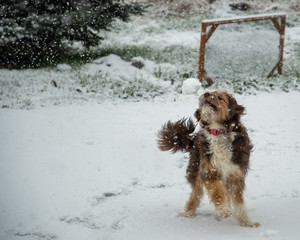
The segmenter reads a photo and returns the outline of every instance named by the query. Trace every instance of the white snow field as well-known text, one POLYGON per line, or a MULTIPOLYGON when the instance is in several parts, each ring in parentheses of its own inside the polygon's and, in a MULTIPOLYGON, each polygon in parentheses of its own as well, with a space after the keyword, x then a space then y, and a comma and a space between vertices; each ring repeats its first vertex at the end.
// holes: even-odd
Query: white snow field
POLYGON ((192 116, 198 104, 197 95, 179 95, 173 101, 110 102, 98 104, 89 102, 79 105, 54 106, 29 110, 11 109, 0 109, 0 193, 0 240, 58 239, 67 240, 154 239, 158 240, 173 239, 252 239, 298 239, 300 232, 299 224, 300 206, 300 109, 298 105, 300 100, 300 92, 274 92, 248 96, 236 95, 238 101, 246 107, 248 113, 242 119, 255 146, 251 159, 251 168, 246 179, 246 202, 252 219, 261 223, 259 228, 244 228, 239 226, 232 217, 225 220, 217 220, 215 210, 206 195, 195 218, 177 217, 182 210, 191 190, 184 177, 188 156, 180 153, 174 155, 159 151, 156 145, 156 134, 164 122, 192 116))
MULTIPOLYGON (((261 222, 260 228, 243 228, 231 217, 224 220, 219 220, 213 206, 205 195, 195 218, 178 217, 190 195, 190 187, 184 177, 189 155, 181 153, 173 154, 159 151, 156 141, 159 129, 168 120, 176 121, 184 117, 192 117, 198 104, 198 96, 205 91, 194 78, 198 65, 198 50, 200 38, 200 23, 203 19, 200 14, 185 19, 146 17, 136 17, 129 23, 116 22, 114 30, 105 33, 102 44, 109 48, 133 46, 133 50, 145 50, 145 56, 135 56, 131 59, 125 59, 113 53, 80 66, 62 64, 44 69, 0 70, 0 240, 215 240, 255 240, 260 239, 289 240, 300 239, 300 106, 299 77, 299 57, 300 27, 298 15, 289 15, 285 41, 284 72, 296 74, 261 82, 259 77, 253 87, 235 95, 239 103, 246 107, 247 113, 242 119, 255 146, 251 159, 251 168, 246 179, 246 202, 251 220, 261 222), (168 57, 152 55, 147 56, 149 48, 168 57), (133 61, 139 61, 145 65, 141 69, 132 65, 133 61), (186 77, 190 80, 181 84, 186 77)), ((280 10, 289 12, 292 6, 298 9, 297 0, 267 2, 254 0, 252 5, 262 14, 280 10)), ((231 11, 227 0, 215 1, 213 8, 216 17, 232 17, 239 13, 231 11)), ((216 40, 224 38, 230 41, 232 34, 226 30, 214 33, 216 40)), ((164 13, 172 10, 163 5, 154 5, 153 13, 164 13)), ((198 11, 210 11, 206 0, 206 5, 198 5, 198 11)), ((267 28, 260 33, 264 36, 271 34, 267 28)), ((256 72, 246 71, 247 78, 256 72)), ((236 46, 233 40, 228 50, 236 46)), ((219 64, 214 64, 223 71, 219 64)))

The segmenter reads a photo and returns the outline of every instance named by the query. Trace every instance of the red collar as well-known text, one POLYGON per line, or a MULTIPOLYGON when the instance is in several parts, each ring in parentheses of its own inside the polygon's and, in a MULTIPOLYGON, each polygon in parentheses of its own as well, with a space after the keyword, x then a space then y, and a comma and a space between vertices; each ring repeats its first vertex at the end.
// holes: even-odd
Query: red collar
POLYGON ((209 133, 214 135, 217 136, 221 134, 226 134, 232 132, 229 130, 224 129, 226 130, 211 129, 209 129, 209 130, 208 129, 209 133))

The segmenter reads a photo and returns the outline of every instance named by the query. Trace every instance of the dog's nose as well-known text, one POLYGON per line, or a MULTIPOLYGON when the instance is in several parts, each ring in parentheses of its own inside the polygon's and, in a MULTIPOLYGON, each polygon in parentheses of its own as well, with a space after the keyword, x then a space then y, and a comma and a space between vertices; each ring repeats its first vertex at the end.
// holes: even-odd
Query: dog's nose
POLYGON ((209 98, 210 97, 210 93, 209 92, 205 92, 207 93, 204 93, 204 98, 209 98))

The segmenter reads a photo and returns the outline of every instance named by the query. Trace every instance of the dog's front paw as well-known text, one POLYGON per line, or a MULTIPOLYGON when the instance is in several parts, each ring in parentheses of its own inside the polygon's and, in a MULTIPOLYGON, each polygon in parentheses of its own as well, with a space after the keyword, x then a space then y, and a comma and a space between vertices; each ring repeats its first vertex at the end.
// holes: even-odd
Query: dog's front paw
POLYGON ((226 218, 232 215, 230 205, 225 205, 223 206, 218 209, 218 213, 219 217, 226 218))
POLYGON ((188 210, 190 211, 186 211, 182 213, 180 213, 177 215, 180 217, 195 217, 196 215, 196 211, 194 210, 188 210))
POLYGON ((232 215, 230 211, 226 211, 228 212, 223 212, 219 213, 221 212, 218 213, 220 217, 225 218, 227 218, 231 216, 232 215))
POLYGON ((258 222, 241 222, 240 225, 244 227, 249 227, 256 228, 260 226, 260 223, 258 222))

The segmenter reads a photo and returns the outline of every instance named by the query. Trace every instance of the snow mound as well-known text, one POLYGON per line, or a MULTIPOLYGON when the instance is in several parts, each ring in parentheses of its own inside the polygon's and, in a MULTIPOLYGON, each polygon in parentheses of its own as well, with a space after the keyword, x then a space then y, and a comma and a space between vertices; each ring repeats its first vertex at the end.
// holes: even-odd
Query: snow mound
POLYGON ((182 93, 186 95, 191 94, 197 93, 201 86, 201 85, 198 79, 194 78, 190 78, 186 79, 183 83, 182 88, 182 93))
POLYGON ((105 73, 110 73, 114 75, 118 73, 123 76, 125 76, 132 72, 134 70, 135 70, 129 63, 124 61, 121 57, 120 57, 116 55, 112 54, 105 57, 99 58, 90 63, 85 64, 83 68, 83 70, 86 74, 93 75, 100 73, 107 74, 105 73))
POLYGON ((149 60, 146 60, 141 57, 137 57, 133 58, 131 62, 125 61, 119 56, 112 54, 107 56, 97 59, 90 63, 85 64, 82 69, 83 72, 89 75, 94 75, 98 74, 109 75, 113 78, 119 80, 129 79, 132 80, 138 77, 142 77, 151 81, 156 81, 156 78, 151 75, 155 66, 155 63, 149 60))
POLYGON ((67 64, 58 64, 56 67, 57 70, 62 72, 67 71, 71 71, 72 69, 73 68, 69 65, 67 64))

